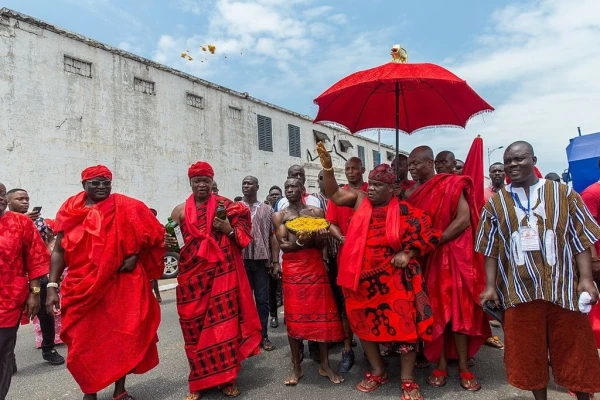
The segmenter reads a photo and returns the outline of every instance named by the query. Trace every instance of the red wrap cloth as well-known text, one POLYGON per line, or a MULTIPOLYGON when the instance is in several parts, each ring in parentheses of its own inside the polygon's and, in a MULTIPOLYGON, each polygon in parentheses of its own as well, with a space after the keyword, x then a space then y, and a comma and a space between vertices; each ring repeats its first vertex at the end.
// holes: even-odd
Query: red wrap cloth
MULTIPOLYGON (((29 280, 43 277, 49 270, 50 257, 47 249, 40 235, 33 222, 27 216, 13 212, 7 211, 0 215, 0 271, 2 278, 0 282, 0 328, 14 328, 19 320, 29 293, 29 280)), ((28 323, 28 317, 24 317, 24 323, 28 323)))
POLYGON ((597 348, 600 349, 600 303, 594 306, 593 306, 591 311, 589 315, 596 342, 597 348))
POLYGON ((81 176, 82 182, 95 178, 102 177, 106 178, 112 181, 112 172, 106 167, 102 165, 96 165, 98 166, 88 167, 82 171, 81 176))
POLYGON ((415 343, 419 340, 430 340, 433 328, 432 312, 429 300, 423 281, 422 272, 417 260, 413 260, 404 268, 396 268, 390 263, 396 253, 405 250, 418 250, 422 254, 429 252, 438 241, 440 234, 432 229, 429 217, 421 211, 412 207, 407 203, 394 198, 385 207, 373 208, 369 200, 365 197, 355 214, 346 237, 347 243, 353 244, 348 249, 358 248, 363 249, 363 254, 353 254, 349 251, 340 257, 340 270, 339 275, 343 281, 355 281, 355 277, 346 278, 346 274, 352 274, 358 268, 359 276, 357 289, 344 288, 347 315, 353 331, 360 339, 377 342, 402 342, 415 343))
POLYGON ((311 248, 293 252, 283 253, 282 280, 285 319, 288 336, 299 340, 304 339, 319 342, 339 342, 346 338, 343 328, 340 315, 333 294, 323 260, 322 250, 311 248))
POLYGON ((131 373, 142 374, 158 365, 157 332, 160 321, 160 308, 153 295, 150 280, 160 278, 164 269, 163 256, 164 229, 143 202, 118 194, 112 194, 105 200, 89 207, 85 206, 86 194, 82 192, 66 201, 57 214, 56 230, 64 235, 61 243, 68 272, 61 288, 61 309, 62 327, 61 338, 68 348, 67 367, 84 393, 95 393, 110 385, 127 374, 131 373), (132 272, 118 272, 125 258, 138 253, 137 264, 132 272))
POLYGON ((242 203, 235 203, 226 198, 211 194, 208 200, 196 207, 193 195, 186 203, 184 219, 181 224, 185 244, 180 252, 177 297, 177 305, 186 353, 190 367, 189 390, 193 393, 233 381, 239 372, 242 360, 260 353, 261 325, 243 263, 241 252, 252 240, 250 210, 242 203), (223 201, 227 209, 227 216, 235 232, 235 240, 217 231, 212 230, 212 224, 219 199, 223 201))
POLYGON ((445 343, 447 358, 457 358, 454 342, 450 331, 469 335, 468 357, 472 357, 491 334, 488 321, 479 302, 479 296, 485 286, 485 274, 482 256, 474 252, 474 240, 479 219, 479 212, 476 208, 473 199, 473 184, 470 178, 466 176, 449 174, 439 174, 417 188, 407 200, 410 204, 425 211, 431 218, 434 228, 443 232, 450 224, 456 216, 460 195, 464 194, 470 209, 470 226, 457 238, 438 247, 425 257, 423 265, 426 283, 430 296, 434 318, 434 328, 432 342, 425 346, 425 355, 432 362, 438 362, 442 351, 442 344, 445 343))

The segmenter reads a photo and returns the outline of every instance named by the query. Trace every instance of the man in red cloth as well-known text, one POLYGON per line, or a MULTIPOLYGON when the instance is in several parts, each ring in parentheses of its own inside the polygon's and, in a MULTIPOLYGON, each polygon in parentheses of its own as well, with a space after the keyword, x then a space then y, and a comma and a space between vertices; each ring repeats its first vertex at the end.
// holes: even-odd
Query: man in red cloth
POLYGON ((323 209, 304 204, 302 198, 304 191, 303 181, 290 177, 285 183, 284 190, 288 205, 285 209, 277 212, 272 218, 278 242, 283 253, 282 280, 284 303, 284 312, 293 365, 293 371, 284 383, 289 386, 295 386, 303 376, 300 354, 300 345, 302 340, 310 340, 319 343, 321 366, 319 374, 328 378, 337 385, 345 380, 329 367, 328 352, 328 343, 342 341, 346 338, 323 259, 323 250, 327 244, 327 230, 319 229, 313 237, 306 238, 298 237, 289 231, 284 223, 299 216, 324 217, 323 209))
POLYGON ((401 359, 402 399, 413 400, 422 399, 419 385, 415 382, 414 370, 418 340, 430 340, 433 327, 433 320, 427 292, 423 283, 421 269, 416 259, 434 248, 439 239, 440 233, 433 230, 428 216, 420 210, 414 208, 404 201, 399 201, 393 192, 396 182, 396 175, 388 164, 379 165, 369 173, 368 193, 358 190, 340 190, 334 175, 330 155, 319 145, 318 150, 324 170, 325 188, 330 201, 340 206, 350 207, 356 210, 352 218, 346 240, 353 246, 344 248, 340 257, 340 267, 338 282, 344 289, 348 317, 354 332, 359 337, 372 369, 356 388, 363 392, 371 392, 389 380, 379 349, 379 343, 397 343, 401 359))
POLYGON ((437 362, 437 367, 429 378, 431 386, 440 387, 446 383, 448 358, 458 358, 461 385, 464 389, 472 391, 479 390, 481 386, 469 369, 468 361, 491 334, 491 330, 479 302, 479 294, 485 286, 485 277, 482 258, 474 254, 474 231, 477 227, 479 215, 473 200, 473 182, 468 176, 453 174, 435 174, 433 153, 430 147, 422 146, 414 149, 409 156, 408 165, 411 175, 416 182, 405 194, 407 201, 412 205, 425 211, 431 218, 435 229, 442 231, 439 246, 431 253, 424 258, 423 265, 434 316, 434 326, 432 342, 425 345, 425 355, 431 362, 437 362))
MULTIPOLYGON (((214 171, 207 162, 198 162, 189 167, 188 174, 192 191, 187 201, 175 207, 171 215, 172 219, 180 224, 183 242, 180 252, 177 297, 177 305, 186 353, 190 367, 188 400, 199 400, 201 391, 218 386, 227 397, 235 397, 241 393, 234 383, 243 360, 260 352, 261 325, 243 262, 242 251, 252 240, 250 211, 242 202, 236 203, 212 192, 214 171), (216 210, 221 203, 226 207, 226 219, 216 217, 216 210)), ((165 241, 169 248, 177 244, 177 239, 165 235, 165 241)))
POLYGON ((57 237, 52 255, 46 306, 48 312, 54 314, 54 307, 61 308, 62 327, 61 338, 68 348, 67 367, 85 395, 84 400, 97 399, 96 393, 115 382, 113 398, 121 400, 135 399, 125 391, 125 376, 130 373, 143 374, 158 365, 157 332, 160 322, 160 308, 152 293, 151 279, 157 279, 162 275, 164 250, 163 243, 164 229, 144 203, 120 194, 112 194, 112 173, 107 167, 99 165, 84 170, 81 175, 83 191, 67 200, 57 213, 56 226, 57 237), (61 305, 57 293, 60 278, 66 266, 69 270, 61 286, 61 305))
MULTIPOLYGON (((344 244, 349 224, 355 209, 348 207, 339 207, 333 202, 327 202, 326 218, 330 224, 329 233, 339 244, 338 257, 336 264, 335 278, 337 283, 337 276, 339 269, 339 257, 344 244)), ((345 307, 340 287, 337 286, 342 298, 342 304, 338 306, 341 315, 345 333, 347 338, 344 342, 344 346, 341 359, 338 365, 338 373, 348 373, 354 364, 355 360, 355 356, 352 347, 353 334, 345 311, 345 307)), ((342 189, 347 189, 359 190, 366 193, 368 185, 364 180, 363 176, 365 169, 359 157, 351 157, 345 164, 345 174, 348 184, 344 185, 342 189)), ((331 264, 329 267, 331 273, 331 264)))
POLYGON ((0 399, 5 399, 10 385, 15 366, 14 352, 18 329, 22 313, 29 319, 33 318, 40 309, 40 278, 47 274, 49 266, 49 254, 43 241, 31 219, 24 215, 6 210, 8 203, 6 187, 0 182, 0 271, 2 275, 0 282, 0 399))

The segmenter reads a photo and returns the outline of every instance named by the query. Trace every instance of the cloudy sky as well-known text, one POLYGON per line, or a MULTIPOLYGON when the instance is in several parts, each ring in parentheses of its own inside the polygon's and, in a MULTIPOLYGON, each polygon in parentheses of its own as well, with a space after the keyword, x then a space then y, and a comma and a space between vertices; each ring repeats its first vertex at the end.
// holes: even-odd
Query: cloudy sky
MULTIPOLYGON (((465 80, 497 110, 474 118, 465 130, 427 130, 401 137, 401 147, 408 150, 420 144, 430 145, 437 151, 451 149, 461 158, 465 156, 473 137, 481 133, 486 148, 494 148, 518 140, 529 140, 536 150, 542 172, 560 172, 567 167, 565 148, 580 126, 584 133, 600 132, 600 0, 485 1, 477 0, 449 1, 359 0, 55 0, 3 0, 3 5, 59 26, 234 89, 313 117, 318 111, 312 100, 346 74, 388 62, 390 45, 399 43, 408 50, 410 62, 434 62, 449 69, 465 80), (200 46, 213 43, 218 49, 214 55, 203 53, 200 46), (188 49, 194 61, 182 59, 180 54, 188 49)), ((382 132, 382 140, 393 144, 393 133, 382 132)), ((492 162, 501 160, 500 150, 492 153, 492 162)))

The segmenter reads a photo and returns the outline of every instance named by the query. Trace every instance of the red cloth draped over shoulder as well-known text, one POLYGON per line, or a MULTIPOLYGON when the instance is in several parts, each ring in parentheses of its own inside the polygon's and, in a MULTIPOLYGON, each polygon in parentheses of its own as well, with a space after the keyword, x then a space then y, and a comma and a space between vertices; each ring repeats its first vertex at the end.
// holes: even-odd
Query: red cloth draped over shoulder
POLYGON ((164 229, 144 203, 120 194, 112 194, 105 200, 89 207, 85 205, 87 195, 83 192, 66 200, 57 215, 56 230, 64 234, 61 244, 64 249, 64 258, 69 271, 61 287, 61 309, 62 327, 61 338, 68 347, 67 367, 84 393, 96 393, 129 373, 144 373, 158 365, 157 340, 157 330, 160 323, 160 308, 153 295, 150 280, 160 278, 163 270, 164 242, 164 229), (138 253, 137 264, 132 272, 125 273, 118 272, 125 258, 138 253))
POLYGON ((357 289, 344 287, 348 317, 354 332, 362 339, 379 342, 407 342, 414 343, 418 340, 430 340, 433 322, 431 309, 420 267, 417 261, 413 260, 404 268, 396 268, 391 265, 391 261, 395 254, 404 250, 417 250, 423 255, 432 250, 439 239, 440 233, 432 229, 430 219, 425 213, 394 197, 387 206, 374 210, 371 202, 366 197, 357 209, 348 232, 347 240, 354 245, 349 248, 349 254, 342 256, 340 265, 349 267, 338 274, 346 285, 356 281, 355 270, 360 274, 357 289), (352 248, 363 249, 361 253, 353 253, 352 248))
POLYGON ((190 371, 188 379, 189 390, 193 393, 234 381, 239 371, 243 360, 260 352, 261 326, 254 300, 243 263, 241 250, 252 241, 250 210, 242 203, 235 203, 224 197, 211 194, 207 201, 197 206, 192 194, 186 202, 181 227, 185 243, 180 253, 177 295, 177 305, 190 371), (219 201, 223 201, 227 211, 227 217, 235 232, 235 240, 211 228, 219 201))
POLYGON ((479 296, 485 285, 485 274, 482 256, 474 252, 474 240, 479 220, 479 213, 473 199, 473 184, 470 178, 466 176, 447 174, 438 174, 415 190, 408 199, 409 203, 429 214, 434 228, 443 232, 455 218, 460 197, 463 194, 470 208, 470 226, 457 238, 438 247, 424 258, 423 265, 426 283, 430 296, 434 318, 433 340, 425 348, 425 354, 430 361, 437 362, 441 354, 443 342, 446 347, 446 357, 457 358, 456 351, 451 334, 445 329, 451 321, 451 331, 470 335, 468 353, 471 358, 491 334, 488 321, 479 303, 479 296))

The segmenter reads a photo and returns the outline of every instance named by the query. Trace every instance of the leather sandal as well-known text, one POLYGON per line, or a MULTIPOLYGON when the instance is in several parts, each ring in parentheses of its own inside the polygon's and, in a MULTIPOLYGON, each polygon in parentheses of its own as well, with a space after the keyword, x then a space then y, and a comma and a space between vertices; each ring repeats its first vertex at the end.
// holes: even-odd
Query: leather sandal
POLYGON ((477 391, 481 389, 481 385, 480 384, 473 373, 469 371, 461 372, 459 371, 460 382, 460 386, 464 389, 468 391, 477 391), (463 384, 463 379, 467 381, 467 384, 463 384))
POLYGON ((401 385, 402 395, 402 400, 412 400, 411 394, 410 393, 414 390, 418 390, 419 392, 419 396, 418 400, 422 400, 424 399, 421 393, 420 392, 420 386, 413 380, 403 380, 401 385))
POLYGON ((446 382, 448 374, 447 370, 442 371, 436 368, 432 372, 428 379, 428 382, 431 386, 436 387, 442 387, 446 385, 446 382), (443 378, 440 382, 439 378, 443 378))
POLYGON ((367 372, 364 379, 356 386, 356 389, 362 392, 367 393, 371 392, 375 390, 385 383, 389 382, 389 378, 385 374, 381 376, 374 376, 371 372, 367 372))

